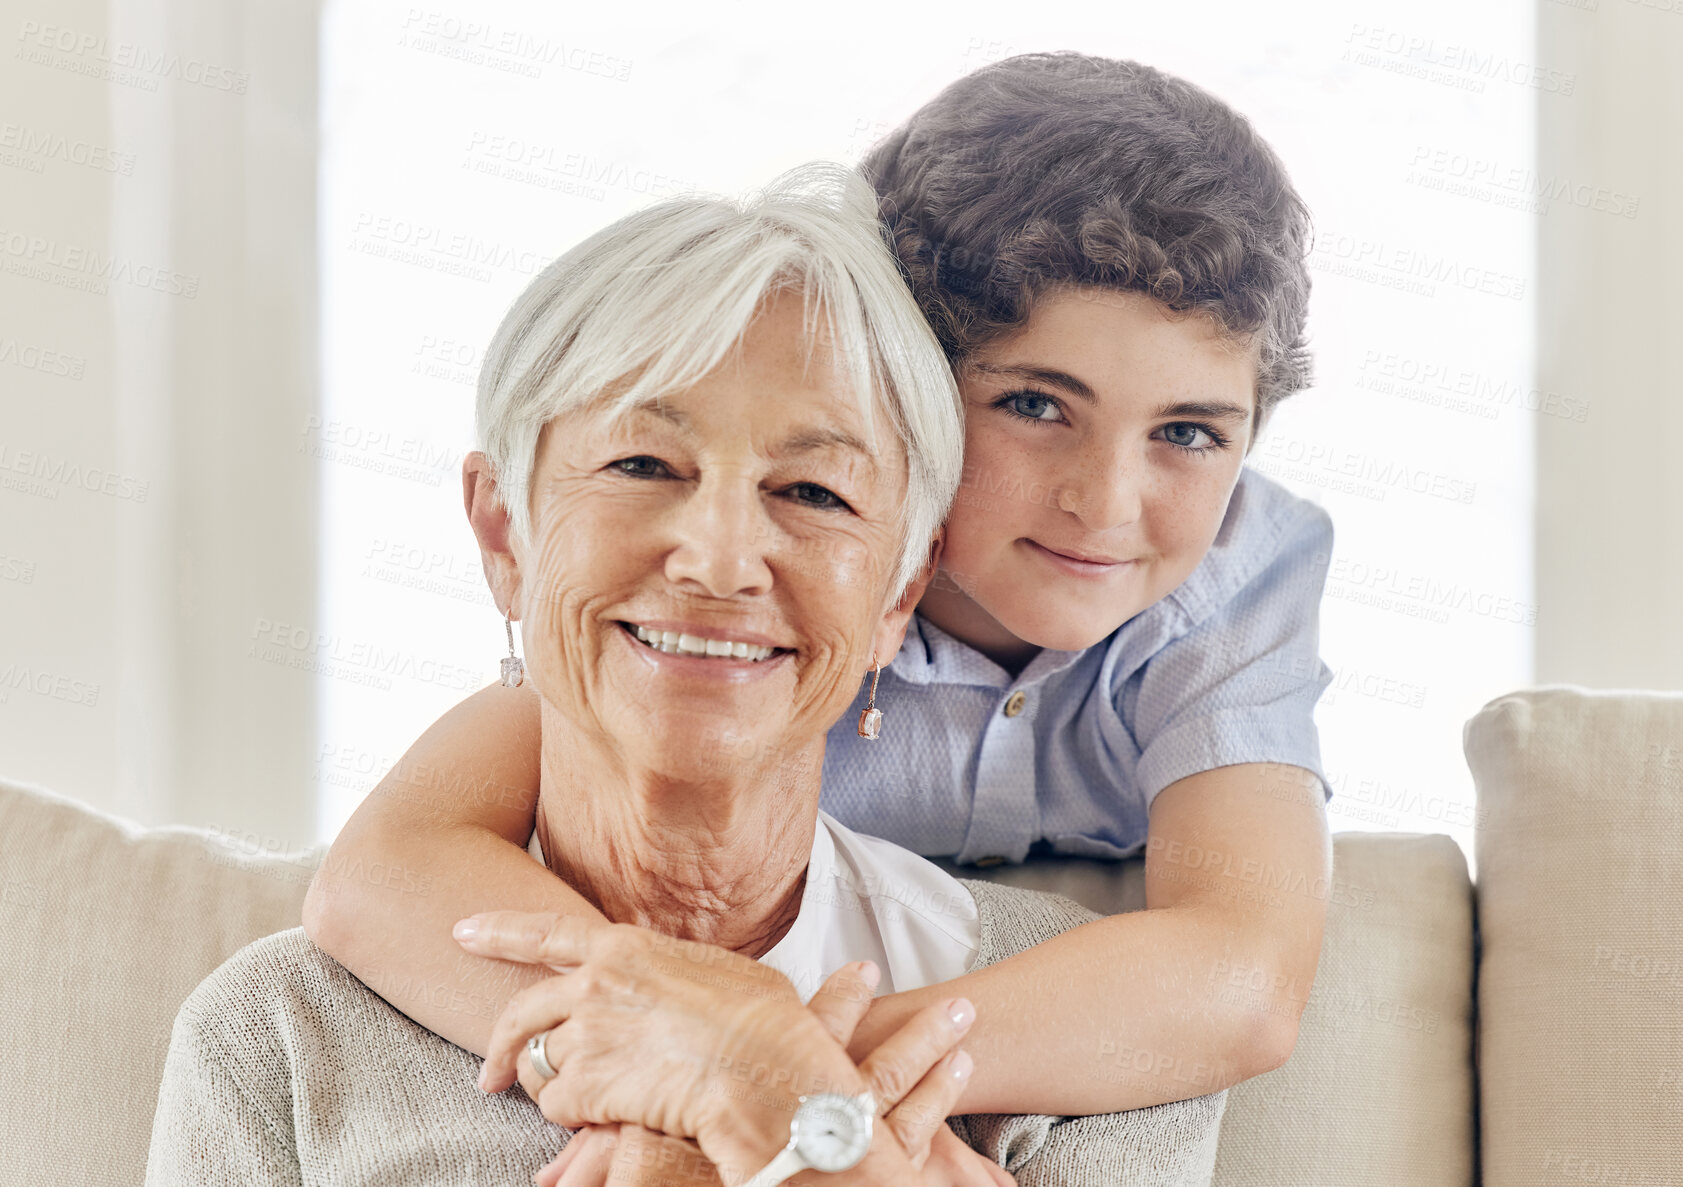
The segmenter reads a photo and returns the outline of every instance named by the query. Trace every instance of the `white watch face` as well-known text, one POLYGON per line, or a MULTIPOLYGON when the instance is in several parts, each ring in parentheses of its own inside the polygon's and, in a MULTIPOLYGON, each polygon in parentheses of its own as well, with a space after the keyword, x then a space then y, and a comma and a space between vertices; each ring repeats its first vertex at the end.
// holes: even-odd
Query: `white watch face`
POLYGON ((870 1146, 872 1113, 869 1107, 858 1099, 842 1095, 825 1093, 806 1097, 794 1117, 795 1144, 800 1154, 813 1169, 829 1173, 850 1169, 860 1161, 870 1146))

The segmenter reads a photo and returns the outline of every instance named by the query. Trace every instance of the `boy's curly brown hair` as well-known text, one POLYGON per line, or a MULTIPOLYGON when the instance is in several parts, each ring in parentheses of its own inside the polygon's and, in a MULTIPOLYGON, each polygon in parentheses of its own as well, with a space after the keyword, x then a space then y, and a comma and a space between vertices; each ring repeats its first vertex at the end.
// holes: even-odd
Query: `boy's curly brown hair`
POLYGON ((1259 346, 1256 438, 1274 405, 1312 380, 1305 330, 1309 290, 1310 217, 1278 158, 1244 117, 1203 89, 1146 65, 1075 53, 1019 55, 984 67, 950 85, 868 153, 861 166, 879 193, 881 214, 918 302, 955 367, 980 346, 1023 325, 1038 294, 1056 285, 1090 285, 1147 294, 1173 311, 1209 315, 1231 338, 1259 346))

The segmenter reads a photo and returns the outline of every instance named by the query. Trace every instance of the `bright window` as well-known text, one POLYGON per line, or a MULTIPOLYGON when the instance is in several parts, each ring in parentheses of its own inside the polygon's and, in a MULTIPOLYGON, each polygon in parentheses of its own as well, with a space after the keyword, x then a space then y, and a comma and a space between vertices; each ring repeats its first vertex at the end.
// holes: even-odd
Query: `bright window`
POLYGON ((907 25, 904 4, 853 4, 846 15, 781 6, 725 29, 678 8, 598 31, 567 24, 551 4, 502 2, 438 8, 331 0, 324 15, 322 220, 324 406, 315 444, 322 459, 323 623, 338 662, 322 674, 318 834, 329 838, 426 723, 495 676, 504 644, 461 507, 459 463, 471 441, 474 387, 481 350, 511 301, 543 264, 598 227, 661 196, 689 189, 738 192, 810 158, 851 160, 949 81, 988 61, 1027 50, 1074 49, 1149 62, 1201 84, 1248 114, 1283 158, 1318 220, 1312 326, 1319 383, 1283 405, 1249 463, 1329 509, 1338 533, 1323 611, 1323 655, 1337 676, 1318 712, 1334 828, 1449 832, 1471 853, 1475 798, 1461 752, 1461 726, 1487 699, 1530 682, 1533 418, 1563 412, 1538 400, 1531 379, 1534 259, 1533 108, 1539 71, 1528 4, 1298 4, 1288 11, 1230 1, 1197 9, 1115 4, 966 7, 966 28, 907 25))

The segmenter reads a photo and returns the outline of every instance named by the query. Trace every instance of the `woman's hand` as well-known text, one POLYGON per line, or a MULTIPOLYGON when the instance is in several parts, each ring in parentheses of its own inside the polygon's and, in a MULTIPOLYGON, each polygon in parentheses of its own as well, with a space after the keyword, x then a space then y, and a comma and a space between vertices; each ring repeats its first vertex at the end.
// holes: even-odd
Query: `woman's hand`
MULTIPOLYGON (((765 1162, 785 1142, 796 1096, 802 1091, 872 1091, 884 1108, 896 1159, 920 1166, 968 1078, 969 1057, 953 1050, 974 1017, 963 999, 923 1009, 854 1069, 844 1047, 871 1002, 877 971, 868 964, 843 967, 804 1008, 784 977, 746 957, 637 928, 514 912, 481 914, 479 935, 463 945, 479 954, 574 971, 517 994, 496 1024, 482 1085, 500 1060, 514 1063, 523 1086, 549 1118, 562 1124, 627 1121, 677 1137, 696 1136, 712 1153, 765 1162), (527 1037, 558 1027, 546 1040, 546 1056, 561 1074, 540 1083, 523 1048, 527 1037)), ((598 1181, 606 1134, 571 1143, 556 1162, 580 1161, 581 1181, 598 1181)), ((983 1178, 937 1180, 989 1182, 983 1178)))
POLYGON ((636 926, 595 923, 550 913, 482 912, 476 937, 459 942, 475 954, 570 971, 515 994, 494 1025, 481 1086, 493 1088, 509 1066, 547 1117, 570 1128, 586 1123, 629 1122, 672 1137, 695 1138, 714 1160, 753 1159, 761 1148, 781 1148, 798 1095, 826 1090, 856 1095, 866 1087, 861 1071, 815 1015, 804 1007, 787 979, 768 966, 712 945, 683 941, 636 926), (524 1047, 527 1038, 547 1031, 546 1057, 560 1074, 546 1082, 536 1076, 524 1047))
MULTIPOLYGON (((954 1025, 950 1011, 927 1010, 885 1042, 863 1068, 888 1128, 907 1164, 899 1170, 921 1170, 918 1187, 992 1187, 1013 1182, 1000 1168, 959 1141, 944 1122, 961 1095, 970 1071, 969 1057, 954 1046, 968 1025, 954 1025), (914 1076, 919 1077, 908 1092, 903 1086, 914 1076)), ((665 1173, 666 1181, 702 1185, 717 1183, 715 1169, 694 1144, 629 1125, 597 1125, 579 1131, 561 1154, 534 1177, 537 1187, 601 1187, 640 1182, 652 1172, 665 1173)), ((870 1003, 879 973, 869 961, 842 967, 828 979, 808 1005, 837 1043, 845 1046, 870 1003)), ((901 1181, 905 1177, 880 1166, 836 1177, 838 1185, 886 1181, 877 1171, 887 1170, 887 1182, 901 1181)))

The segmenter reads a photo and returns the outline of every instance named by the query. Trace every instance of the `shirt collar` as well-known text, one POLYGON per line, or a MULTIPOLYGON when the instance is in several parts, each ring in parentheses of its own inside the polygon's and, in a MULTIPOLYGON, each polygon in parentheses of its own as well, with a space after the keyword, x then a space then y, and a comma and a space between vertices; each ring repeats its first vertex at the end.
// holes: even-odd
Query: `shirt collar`
POLYGON ((825 905, 833 895, 832 886, 836 861, 835 844, 820 811, 815 821, 815 832, 798 914, 789 928, 773 947, 758 959, 790 978, 803 1000, 810 998, 820 985, 825 931, 828 922, 825 905))
POLYGON ((1078 661, 1087 652, 1041 649, 1015 679, 1001 666, 973 647, 955 638, 914 612, 901 648, 887 668, 895 675, 910 684, 964 684, 999 689, 1032 685, 1078 661))

